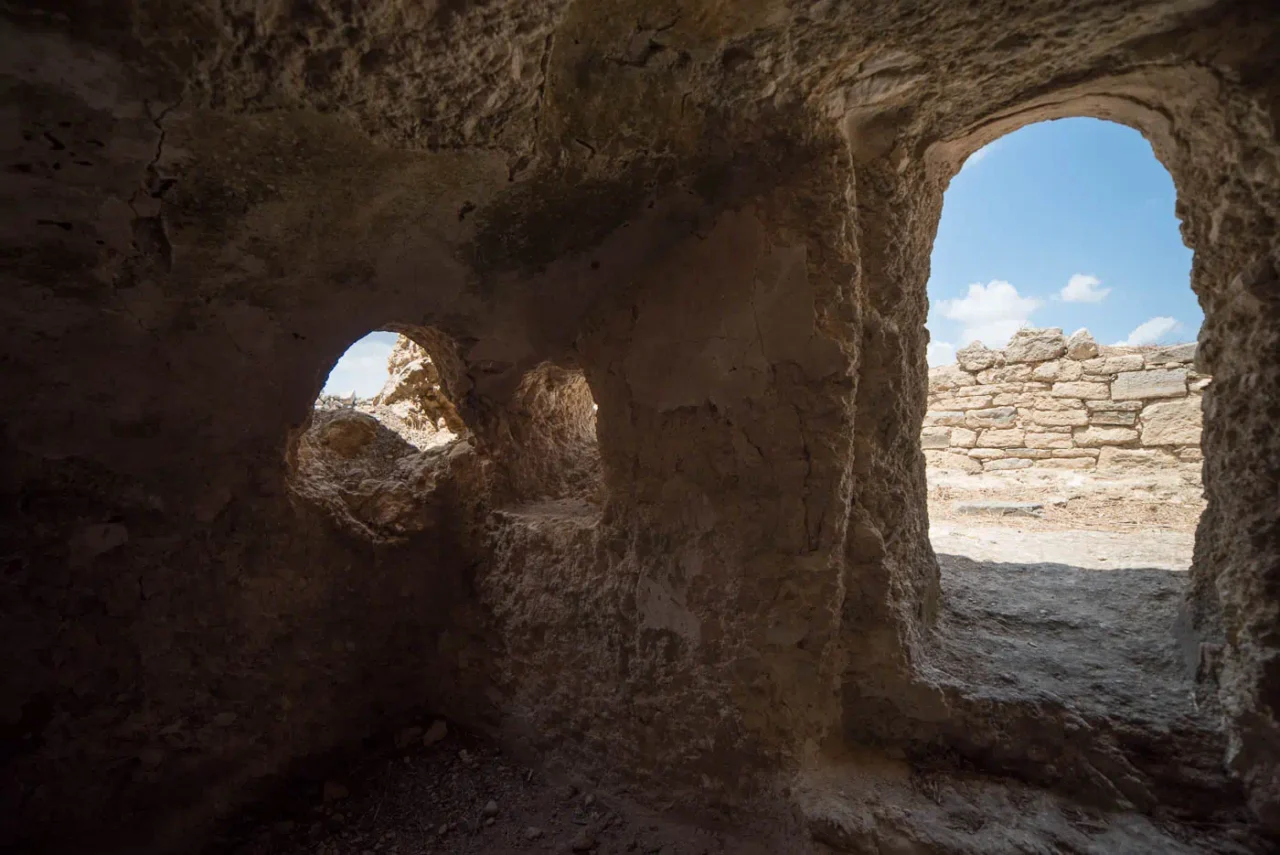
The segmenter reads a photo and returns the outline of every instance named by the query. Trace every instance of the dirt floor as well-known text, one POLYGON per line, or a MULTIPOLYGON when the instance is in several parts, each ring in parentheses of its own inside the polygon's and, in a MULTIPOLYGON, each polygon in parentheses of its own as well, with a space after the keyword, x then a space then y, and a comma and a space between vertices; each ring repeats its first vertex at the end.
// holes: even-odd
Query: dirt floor
POLYGON ((494 855, 525 853, 594 853, 598 855, 768 855, 799 850, 781 836, 795 837, 799 830, 775 819, 766 835, 743 828, 717 827, 704 819, 694 826, 667 815, 658 816, 616 795, 608 797, 569 783, 555 782, 543 772, 523 765, 486 740, 448 726, 444 738, 432 741, 444 724, 433 722, 425 728, 408 729, 395 737, 398 748, 389 746, 329 781, 299 791, 261 817, 249 818, 210 848, 210 852, 252 855, 494 855))
MULTIPOLYGON (((1206 794, 1222 787, 1219 736, 1210 714, 1198 708, 1191 678, 1179 657, 1173 632, 1202 504, 1196 486, 1177 481, 1095 482, 1076 475, 1047 479, 1011 472, 1014 477, 946 476, 930 485, 931 537, 941 565, 944 606, 927 669, 966 695, 1014 704, 1047 702, 1090 720, 1120 723, 1131 733, 1183 731, 1177 779, 1198 778, 1206 794), (1039 509, 986 510, 992 502, 1038 503, 1039 509)), ((914 805, 915 772, 907 772, 899 794, 891 772, 878 777, 866 805, 854 791, 868 788, 865 762, 843 779, 837 771, 811 777, 804 797, 810 830, 779 816, 760 824, 771 833, 679 821, 647 811, 616 794, 609 796, 556 780, 505 755, 492 743, 427 720, 324 784, 302 789, 261 817, 247 819, 212 849, 242 855, 386 855, 542 853, 647 853, 651 855, 761 855, 781 852, 864 851, 852 842, 842 844, 850 828, 896 803, 917 819, 885 835, 925 835, 939 851, 1016 851, 1014 827, 1058 843, 1062 852, 1258 851, 1225 838, 1176 842, 1145 819, 1102 819, 1084 828, 1069 808, 1032 793, 1023 799, 1037 808, 1008 809, 999 779, 944 780, 968 809, 1010 816, 945 843, 936 828, 954 828, 954 817, 927 818, 938 797, 914 805), (814 845, 808 832, 833 846, 814 845)))

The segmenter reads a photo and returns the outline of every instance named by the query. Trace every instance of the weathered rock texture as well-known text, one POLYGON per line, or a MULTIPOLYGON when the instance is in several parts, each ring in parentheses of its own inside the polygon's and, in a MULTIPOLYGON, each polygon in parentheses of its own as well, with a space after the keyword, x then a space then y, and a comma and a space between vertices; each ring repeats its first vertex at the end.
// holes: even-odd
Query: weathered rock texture
MULTIPOLYGON (((1117 740, 1047 701, 1001 709, 929 669, 943 590, 927 536, 925 467, 919 439, 927 392, 924 327, 929 253, 947 183, 970 152, 1029 122, 1086 114, 1137 127, 1172 174, 1203 308, 1205 510, 1183 634, 1207 702, 1220 702, 1228 763, 1259 829, 1280 830, 1280 520, 1275 512, 1280 465, 1280 288, 1277 9, 1270 0, 1119 0, 950 3, 496 0, 484 3, 37 0, 0 6, 0 273, 2 480, 0 843, 50 851, 195 849, 205 830, 317 758, 426 708, 483 729, 564 769, 689 807, 777 804, 785 782, 861 743, 1077 793, 1104 779, 1107 811, 1197 810, 1191 771, 1174 759, 1132 788, 1117 740), (302 437, 327 368, 363 333, 400 328, 435 330, 448 346, 427 348, 471 438, 421 482, 432 517, 371 538, 298 490, 302 437), (600 406, 594 432, 582 417, 590 398, 600 406)), ((1136 754, 1180 758, 1177 726, 1136 754)), ((346 494, 329 495, 368 529, 370 517, 346 494)), ((359 426, 330 435, 334 449, 361 441, 359 426)))
POLYGON ((971 472, 1039 468, 1095 471, 1101 476, 1133 473, 1166 474, 1192 481, 1200 480, 1203 394, 1211 378, 1194 370, 1196 345, 1132 347, 1098 347, 1084 330, 1067 339, 1059 329, 1025 329, 1018 332, 1005 350, 992 350, 975 343, 959 351, 957 365, 930 368, 929 395, 921 441, 928 465, 971 472))

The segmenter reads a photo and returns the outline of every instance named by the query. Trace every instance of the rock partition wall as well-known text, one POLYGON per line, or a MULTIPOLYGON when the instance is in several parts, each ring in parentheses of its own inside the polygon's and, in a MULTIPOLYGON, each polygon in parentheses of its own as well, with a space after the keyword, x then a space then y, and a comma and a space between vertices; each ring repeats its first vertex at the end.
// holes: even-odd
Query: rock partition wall
POLYGON ((1195 370, 1196 344, 1134 347, 1098 345, 1085 329, 1067 338, 1060 329, 1021 329, 1004 350, 992 350, 976 341, 958 352, 956 364, 930 368, 928 406, 921 438, 928 466, 973 473, 1034 468, 1095 471, 1105 475, 1169 472, 1198 481, 1201 461, 1202 395, 1211 378, 1195 370))

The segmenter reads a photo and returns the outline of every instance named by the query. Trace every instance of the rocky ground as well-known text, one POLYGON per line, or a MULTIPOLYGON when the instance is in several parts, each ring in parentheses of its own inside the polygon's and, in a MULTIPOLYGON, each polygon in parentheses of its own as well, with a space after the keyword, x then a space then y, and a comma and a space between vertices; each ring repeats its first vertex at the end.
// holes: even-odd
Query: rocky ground
POLYGON ((378 397, 370 399, 346 398, 325 395, 316 400, 315 410, 327 412, 342 410, 352 410, 372 416, 389 429, 400 436, 404 441, 423 451, 449 443, 459 436, 442 423, 433 424, 431 420, 423 418, 419 405, 414 400, 404 399, 391 404, 380 403, 378 397))
MULTIPOLYGON (((769 835, 707 822, 688 823, 643 809, 622 794, 600 793, 584 782, 570 783, 505 753, 492 742, 430 718, 383 740, 382 750, 297 787, 257 816, 243 818, 214 848, 235 855, 388 855, 544 853, 646 853, 650 855, 748 855, 784 852, 860 852, 863 839, 911 841, 918 851, 964 852, 1017 851, 1016 839, 1025 832, 1057 841, 1062 852, 1260 852, 1248 839, 1231 837, 1241 825, 1228 805, 1217 823, 1191 831, 1176 822, 1093 811, 1001 779, 912 770, 898 761, 861 758, 855 765, 812 772, 797 786, 807 828, 785 818, 771 818, 769 835)), ((1100 482, 1057 473, 1044 477, 1020 472, 931 482, 932 539, 942 568, 945 603, 930 667, 993 699, 1057 699, 1088 719, 1123 720, 1134 733, 1151 727, 1203 733, 1204 750, 1181 758, 1183 776, 1195 765, 1207 791, 1219 786, 1217 732, 1196 704, 1190 680, 1176 654, 1171 631, 1190 559, 1201 502, 1194 490, 1177 484, 1100 482), (1027 513, 983 511, 982 504, 1018 501, 1042 506, 1027 513)))
POLYGON ((684 824, 670 816, 657 816, 616 795, 608 797, 572 783, 555 781, 542 771, 525 765, 487 741, 438 721, 401 731, 380 755, 343 770, 343 775, 296 789, 269 814, 248 818, 212 847, 212 851, 244 855, 392 855, 513 855, 527 853, 573 853, 667 855, 756 855, 795 850, 776 840, 751 834, 749 829, 684 824))

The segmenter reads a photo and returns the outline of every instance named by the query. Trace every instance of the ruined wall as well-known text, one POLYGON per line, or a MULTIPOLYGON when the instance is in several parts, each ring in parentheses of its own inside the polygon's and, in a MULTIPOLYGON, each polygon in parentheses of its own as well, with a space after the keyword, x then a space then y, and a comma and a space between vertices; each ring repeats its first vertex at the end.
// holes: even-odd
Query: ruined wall
POLYGON ((1090 471, 1105 476, 1161 472, 1198 482, 1201 459, 1202 395, 1211 378, 1194 370, 1196 345, 1129 347, 1098 346, 1085 330, 1066 338, 1059 329, 1022 329, 1004 350, 991 350, 976 342, 958 352, 956 364, 930 368, 928 407, 920 440, 929 466, 972 473, 1037 468, 1090 471))

